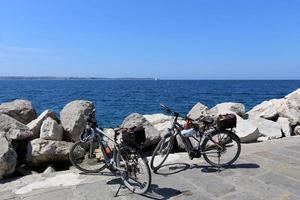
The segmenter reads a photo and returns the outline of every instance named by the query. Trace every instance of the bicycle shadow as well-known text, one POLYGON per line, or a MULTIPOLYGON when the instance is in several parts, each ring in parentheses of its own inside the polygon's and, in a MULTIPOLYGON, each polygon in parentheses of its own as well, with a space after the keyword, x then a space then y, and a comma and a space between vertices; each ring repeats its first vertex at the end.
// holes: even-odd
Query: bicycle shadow
POLYGON ((155 174, 160 175, 166 176, 176 174, 185 171, 198 168, 199 169, 201 169, 201 172, 206 173, 214 173, 218 172, 219 173, 228 169, 253 169, 260 168, 260 166, 258 164, 254 163, 243 163, 233 164, 229 166, 223 167, 216 167, 209 165, 204 165, 192 164, 192 165, 184 163, 174 163, 170 164, 166 164, 161 166, 161 168, 154 172, 155 174))
MULTIPOLYGON (((148 191, 144 194, 141 194, 140 196, 150 199, 157 200, 166 200, 181 194, 185 192, 186 191, 182 191, 172 188, 164 187, 166 188, 161 188, 156 184, 151 184, 148 191)), ((119 197, 131 195, 135 193, 129 191, 123 184, 122 188, 125 189, 119 192, 119 194, 115 197, 119 197)), ((123 183, 121 178, 117 178, 107 181, 107 184, 110 185, 122 185, 122 183, 123 183)), ((135 194, 135 195, 139 195, 138 194, 135 194)))

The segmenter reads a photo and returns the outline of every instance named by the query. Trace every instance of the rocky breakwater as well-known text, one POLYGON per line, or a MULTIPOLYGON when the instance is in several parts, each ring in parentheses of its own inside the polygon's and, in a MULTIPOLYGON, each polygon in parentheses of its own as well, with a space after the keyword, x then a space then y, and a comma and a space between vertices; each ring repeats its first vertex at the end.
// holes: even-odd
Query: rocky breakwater
MULTIPOLYGON (((79 134, 84 130, 87 116, 94 108, 92 102, 80 100, 76 100, 69 103, 61 110, 59 118, 52 110, 46 110, 37 116, 36 112, 29 101, 25 100, 17 100, 0 104, 0 179, 9 176, 16 171, 25 175, 43 171, 47 172, 52 171, 58 166, 70 164, 68 158, 70 148, 78 139, 79 134)), ((199 102, 188 112, 189 117, 196 120, 204 116, 211 116, 215 118, 221 114, 232 113, 237 116, 237 126, 234 130, 243 143, 248 143, 288 137, 295 135, 300 135, 300 89, 299 89, 280 99, 272 99, 261 103, 247 112, 243 104, 230 102, 218 104, 211 108, 199 102)), ((125 128, 136 126, 144 126, 146 134, 146 141, 142 147, 145 151, 151 151, 170 127, 171 123, 173 117, 162 114, 143 115, 138 113, 133 113, 126 117, 120 127, 125 128)), ((175 143, 175 150, 183 150, 184 147, 179 136, 175 143)), ((104 129, 109 136, 113 137, 114 129, 104 129)), ((179 123, 184 123, 184 119, 179 119, 179 123)))
POLYGON ((15 101, 4 103, 0 105, 0 179, 9 176, 15 172, 25 175, 36 173, 32 169, 40 171, 55 166, 62 166, 62 163, 68 166, 69 162, 68 156, 70 148, 77 139, 80 132, 84 129, 86 115, 94 108, 92 103, 88 101, 77 100, 71 102, 64 107, 60 114, 60 120, 53 111, 49 109, 44 111, 38 117, 35 110, 30 102, 26 100, 15 100, 15 101))
MULTIPOLYGON (((228 102, 219 104, 211 108, 200 102, 194 105, 188 113, 189 117, 196 120, 204 116, 211 116, 216 119, 218 115, 223 114, 232 113, 236 115, 237 119, 237 126, 234 130, 236 134, 240 137, 242 143, 247 143, 277 139, 284 137, 289 137, 295 135, 300 135, 300 89, 297 90, 280 99, 272 99, 261 103, 247 112, 244 105, 241 103, 228 102)), ((157 144, 157 143, 171 125, 171 121, 172 117, 162 114, 143 115, 136 113, 134 113, 126 117, 121 126, 124 127, 137 126, 141 125, 145 127, 146 135, 146 142, 144 145, 145 148, 150 147, 157 144)), ((175 144, 175 148, 181 150, 185 149, 181 141, 180 137, 177 137, 177 144, 175 144)), ((179 122, 183 124, 183 118, 179 122)))

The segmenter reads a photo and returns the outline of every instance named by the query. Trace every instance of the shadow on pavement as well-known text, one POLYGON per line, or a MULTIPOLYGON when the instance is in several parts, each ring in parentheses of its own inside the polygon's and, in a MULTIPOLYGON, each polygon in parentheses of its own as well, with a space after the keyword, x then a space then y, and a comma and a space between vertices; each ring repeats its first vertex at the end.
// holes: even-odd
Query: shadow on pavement
POLYGON ((202 172, 206 173, 210 173, 221 172, 227 169, 252 169, 259 168, 261 167, 257 164, 253 163, 247 163, 233 164, 229 166, 223 167, 220 168, 209 165, 199 165, 195 164, 191 165, 184 163, 172 163, 174 164, 169 164, 163 165, 160 169, 153 173, 160 175, 164 175, 165 176, 174 174, 191 169, 199 168, 202 172))
MULTIPOLYGON (((140 195, 142 196, 150 199, 157 200, 165 200, 178 195, 185 193, 179 190, 177 190, 173 188, 161 188, 157 185, 152 183, 147 193, 140 195)), ((121 178, 117 178, 110 180, 106 183, 109 185, 118 185, 122 184, 122 182, 121 178)), ((133 194, 132 192, 128 192, 124 194, 119 194, 118 197, 133 194)), ((123 188, 127 188, 124 186, 123 184, 123 188)))

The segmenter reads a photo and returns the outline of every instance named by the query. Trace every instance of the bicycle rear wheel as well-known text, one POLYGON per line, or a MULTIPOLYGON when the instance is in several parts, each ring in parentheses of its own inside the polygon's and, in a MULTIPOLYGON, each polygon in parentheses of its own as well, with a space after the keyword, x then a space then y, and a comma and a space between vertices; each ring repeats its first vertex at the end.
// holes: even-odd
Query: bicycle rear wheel
POLYGON ((93 142, 87 142, 83 143, 79 141, 72 146, 70 151, 69 158, 72 164, 78 169, 86 173, 96 173, 101 171, 105 169, 106 167, 106 162, 105 164, 103 153, 101 149, 97 143, 93 142))
POLYGON ((168 136, 170 137, 162 138, 161 140, 158 144, 153 152, 153 155, 152 155, 150 164, 151 168, 153 171, 157 171, 163 164, 166 160, 169 154, 173 147, 174 137, 172 136, 168 136))
POLYGON ((117 154, 116 165, 117 163, 117 168, 121 169, 120 171, 122 180, 123 180, 125 186, 131 191, 138 194, 142 194, 146 192, 149 188, 151 184, 151 175, 150 170, 148 164, 147 158, 143 157, 135 148, 128 146, 124 146, 119 149, 119 150, 117 154))
POLYGON ((204 158, 207 162, 213 166, 220 167, 222 167, 230 165, 236 161, 240 154, 241 148, 240 140, 237 135, 230 131, 225 130, 223 131, 217 132, 211 135, 211 137, 204 140, 202 146, 202 153, 204 158))

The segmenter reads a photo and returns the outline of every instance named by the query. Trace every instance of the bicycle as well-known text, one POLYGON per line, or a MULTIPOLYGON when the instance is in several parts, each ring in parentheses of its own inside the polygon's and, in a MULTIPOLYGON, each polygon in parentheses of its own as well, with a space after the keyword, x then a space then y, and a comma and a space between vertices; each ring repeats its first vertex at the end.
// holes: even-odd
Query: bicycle
MULTIPOLYGON (((131 191, 138 194, 142 194, 146 192, 151 184, 151 174, 147 159, 139 151, 134 145, 129 145, 122 141, 118 142, 117 136, 123 133, 121 130, 115 130, 114 139, 113 139, 106 135, 104 131, 100 128, 98 128, 95 115, 95 109, 88 116, 85 130, 79 137, 80 140, 74 144, 71 148, 69 156, 71 163, 78 169, 86 173, 97 173, 107 168, 116 175, 121 177, 122 183, 131 191), (108 144, 103 138, 106 138, 113 143, 113 148, 111 149, 108 144)), ((121 185, 120 186, 117 193, 119 192, 121 185)))
POLYGON ((196 121, 191 119, 187 116, 183 117, 177 112, 173 111, 165 105, 161 104, 162 108, 169 114, 175 117, 170 129, 169 127, 167 134, 163 136, 158 144, 155 149, 152 156, 150 164, 152 170, 157 171, 163 164, 166 160, 172 149, 177 135, 179 135, 184 145, 186 151, 188 152, 190 159, 200 158, 202 154, 206 162, 215 167, 224 167, 233 164, 238 158, 240 154, 241 150, 241 146, 239 137, 232 131, 233 127, 229 128, 224 128, 220 129, 214 122, 213 118, 209 117, 204 117, 196 121), (204 125, 202 132, 198 126, 198 130, 190 126, 194 126, 201 123, 204 125), (186 122, 184 126, 178 123, 178 118, 185 119, 186 122), (197 143, 196 147, 193 146, 189 138, 193 138, 197 143), (225 159, 224 161, 220 159, 225 159))

